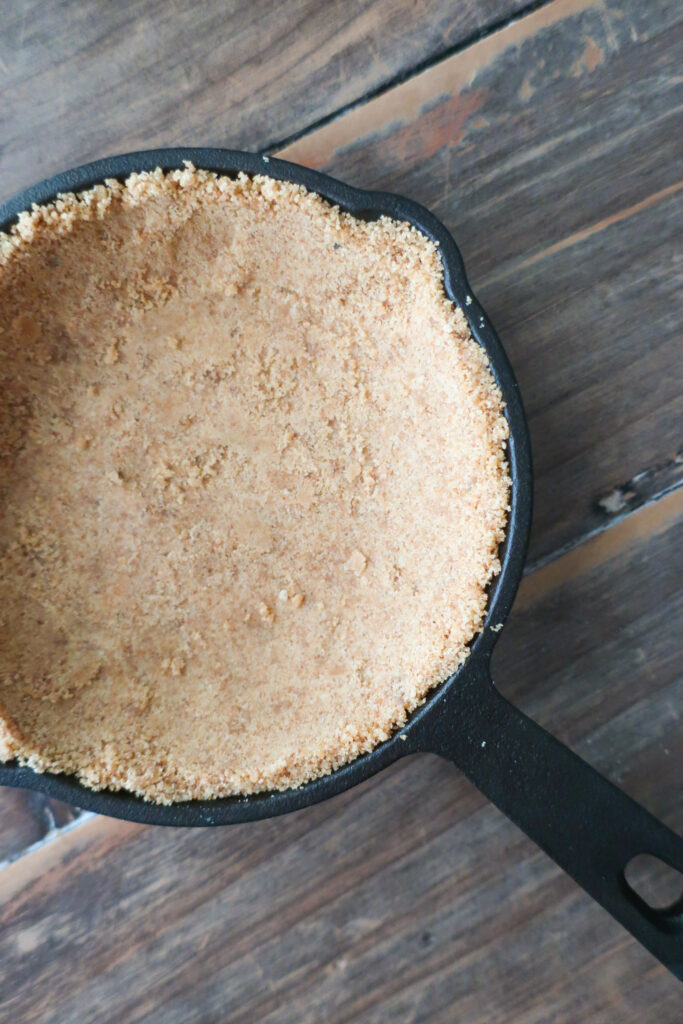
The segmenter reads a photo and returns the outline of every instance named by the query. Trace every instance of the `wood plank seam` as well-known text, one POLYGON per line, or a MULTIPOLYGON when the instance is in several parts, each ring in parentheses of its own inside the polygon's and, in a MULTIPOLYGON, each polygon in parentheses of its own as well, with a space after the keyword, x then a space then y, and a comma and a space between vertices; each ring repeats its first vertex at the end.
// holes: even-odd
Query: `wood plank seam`
POLYGON ((582 533, 537 559, 526 563, 523 576, 528 576, 575 550, 598 535, 622 522, 635 512, 647 508, 683 486, 683 450, 679 450, 672 459, 643 470, 596 501, 592 520, 582 533))
MULTIPOLYGON (((76 827, 96 816, 94 812, 77 810, 77 814, 70 822, 61 826, 52 824, 41 838, 24 849, 0 861, 0 871, 9 866, 16 861, 32 853, 37 852, 57 838, 63 836, 76 827)), ((46 811, 50 817, 54 820, 54 816, 46 811)))
POLYGON ((501 271, 483 277, 480 286, 489 286, 529 268, 542 261, 575 245, 579 244, 596 233, 605 229, 647 209, 664 199, 676 194, 683 188, 683 181, 679 181, 671 185, 649 195, 643 200, 587 226, 534 253, 523 259, 508 263, 501 271))
POLYGON ((278 151, 293 144, 373 100, 399 86, 436 65, 443 62, 552 3, 554 0, 533 0, 511 15, 490 22, 452 46, 436 51, 428 57, 379 84, 362 95, 331 112, 284 138, 271 141, 257 151, 269 155, 276 155, 278 151))

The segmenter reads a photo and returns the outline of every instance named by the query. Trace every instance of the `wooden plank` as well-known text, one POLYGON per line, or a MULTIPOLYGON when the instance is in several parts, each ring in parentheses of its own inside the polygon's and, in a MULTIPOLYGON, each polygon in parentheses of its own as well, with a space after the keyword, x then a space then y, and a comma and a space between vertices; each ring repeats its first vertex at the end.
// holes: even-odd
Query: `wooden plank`
MULTIPOLYGON (((680 1017, 679 985, 446 763, 423 755, 400 763, 349 793, 284 819, 203 832, 147 828, 96 818, 0 871, 0 959, 8 980, 0 1020, 122 1022, 269 1024, 417 1022, 567 1022, 638 1024, 656 1014, 657 1024, 677 1024, 680 1017)), ((683 809, 673 752, 680 748, 682 684, 676 649, 683 609, 683 490, 642 510, 527 578, 495 659, 501 686, 606 773, 674 826, 683 826, 683 809)))
POLYGON ((49 836, 57 834, 59 830, 74 820, 80 814, 78 810, 60 802, 44 797, 40 794, 0 786, 0 868, 30 847, 49 836))
POLYGON ((683 197, 678 146, 683 85, 677 71, 683 58, 682 7, 659 0, 557 0, 293 144, 282 154, 362 186, 405 193, 433 209, 453 231, 465 257, 473 287, 497 325, 518 376, 529 415, 536 470, 536 505, 531 560, 542 561, 683 480, 682 436, 683 396, 680 351, 681 294, 676 258, 683 217, 683 197))
POLYGON ((44 818, 40 800, 37 808, 33 795, 22 791, 0 787, 0 865, 9 860, 44 837, 50 829, 44 818))
POLYGON ((170 4, 162 0, 127 0, 126 4, 97 0, 68 0, 47 4, 37 0, 14 0, 3 12, 0 55, 0 201, 34 181, 87 160, 129 150, 183 144, 256 149, 292 135, 439 54, 446 53, 493 22, 500 22, 524 6, 523 0, 471 0, 455 5, 444 0, 416 4, 409 0, 320 3, 315 0, 241 0, 170 4))

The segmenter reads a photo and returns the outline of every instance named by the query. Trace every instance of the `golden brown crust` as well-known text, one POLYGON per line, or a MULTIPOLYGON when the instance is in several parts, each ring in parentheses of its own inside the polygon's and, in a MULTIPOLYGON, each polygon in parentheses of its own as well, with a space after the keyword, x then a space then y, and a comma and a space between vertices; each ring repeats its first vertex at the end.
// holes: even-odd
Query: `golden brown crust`
POLYGON ((124 788, 160 802, 288 788, 335 769, 390 736, 432 688, 462 663, 481 624, 506 522, 509 488, 505 449, 507 430, 500 393, 462 314, 445 296, 438 249, 414 228, 391 220, 360 222, 300 187, 264 177, 230 179, 188 167, 178 172, 135 175, 24 213, 12 235, 0 237, 0 378, 5 396, 0 413, 0 758, 18 757, 38 770, 72 772, 93 788, 124 788))

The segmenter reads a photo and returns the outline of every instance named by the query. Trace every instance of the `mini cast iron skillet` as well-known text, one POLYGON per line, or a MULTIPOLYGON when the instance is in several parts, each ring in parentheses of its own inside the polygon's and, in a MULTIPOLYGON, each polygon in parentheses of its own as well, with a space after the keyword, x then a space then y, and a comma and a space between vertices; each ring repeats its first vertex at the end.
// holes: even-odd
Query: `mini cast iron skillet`
POLYGON ((0 784, 34 789, 94 812, 144 823, 178 826, 210 826, 239 823, 290 812, 333 796, 371 776, 401 756, 428 750, 453 761, 469 779, 661 962, 683 979, 683 899, 666 910, 653 910, 628 884, 623 871, 636 854, 650 854, 683 872, 683 840, 503 698, 497 691, 490 676, 490 654, 516 594, 525 559, 532 507, 532 469, 526 421, 518 387, 504 351, 484 311, 472 295, 459 251, 445 227, 423 207, 400 196, 352 188, 323 174, 280 160, 231 150, 182 148, 139 152, 102 160, 68 171, 26 190, 0 208, 0 231, 9 229, 19 211, 54 199, 58 193, 82 191, 109 178, 123 179, 133 171, 179 168, 188 159, 198 167, 230 175, 263 173, 305 186, 358 217, 371 220, 384 215, 410 223, 438 243, 443 260, 447 293, 465 312, 475 339, 487 352, 493 372, 503 394, 510 431, 509 452, 512 487, 511 512, 506 540, 501 551, 502 571, 491 587, 487 620, 465 664, 414 713, 405 728, 388 741, 334 773, 295 790, 239 798, 193 801, 163 807, 124 792, 92 792, 73 777, 38 773, 14 763, 0 764, 0 784))

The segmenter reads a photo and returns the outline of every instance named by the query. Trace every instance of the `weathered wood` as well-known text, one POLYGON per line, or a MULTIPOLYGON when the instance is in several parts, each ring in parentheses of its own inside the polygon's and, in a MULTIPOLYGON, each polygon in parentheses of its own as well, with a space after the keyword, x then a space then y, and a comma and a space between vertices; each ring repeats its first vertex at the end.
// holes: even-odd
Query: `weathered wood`
MULTIPOLYGON (((156 830, 95 818, 0 872, 0 959, 9 984, 0 1020, 104 1022, 228 1022, 232 1024, 325 1022, 529 1021, 641 1024, 655 1013, 658 1024, 675 1024, 680 1018, 679 985, 446 763, 424 756, 406 760, 345 795, 287 818, 208 832, 156 830)), ((682 688, 671 622, 683 610, 682 491, 651 505, 528 578, 495 660, 500 685, 627 790, 676 827, 683 824, 680 787, 673 756, 682 739, 679 713, 682 688)))
POLYGON ((45 814, 46 802, 39 795, 0 787, 0 865, 12 858, 44 837, 51 829, 45 814))
POLYGON ((68 0, 47 4, 37 0, 16 0, 4 6, 0 39, 0 200, 43 177, 90 159, 130 150, 182 144, 258 149, 295 133, 459 43, 523 8, 525 0, 469 0, 455 5, 447 1, 375 0, 364 2, 301 0, 243 0, 179 3, 150 0, 68 0))
POLYGON ((329 171, 357 185, 406 193, 434 210, 452 229, 462 249, 474 289, 497 326, 517 374, 529 414, 536 473, 536 505, 531 560, 542 560, 605 524, 615 513, 649 500, 683 480, 682 443, 683 393, 680 352, 681 297, 676 258, 683 217, 679 151, 683 86, 677 72, 683 59, 681 7, 657 0, 644 6, 634 0, 557 0, 285 149, 284 155, 329 171))
POLYGON ((50 835, 58 833, 60 829, 74 820, 81 813, 76 809, 58 801, 47 798, 37 793, 0 787, 0 869, 7 862, 20 855, 27 849, 50 835))

